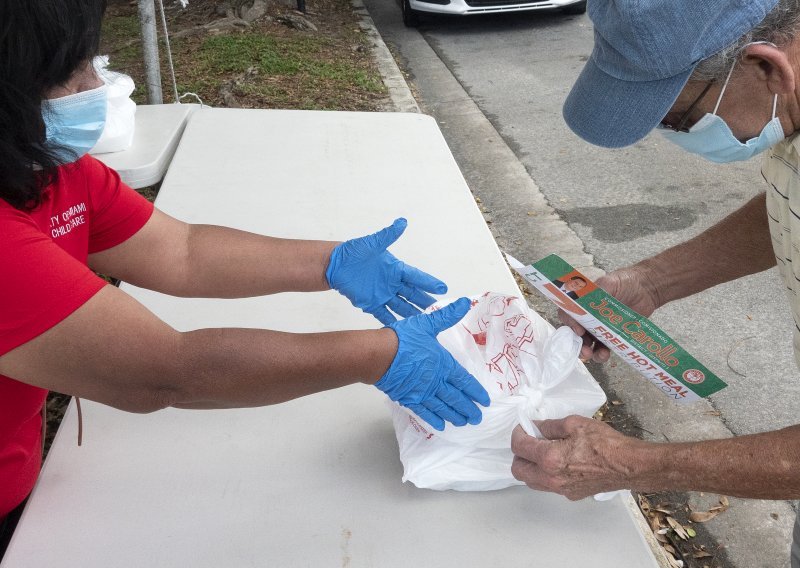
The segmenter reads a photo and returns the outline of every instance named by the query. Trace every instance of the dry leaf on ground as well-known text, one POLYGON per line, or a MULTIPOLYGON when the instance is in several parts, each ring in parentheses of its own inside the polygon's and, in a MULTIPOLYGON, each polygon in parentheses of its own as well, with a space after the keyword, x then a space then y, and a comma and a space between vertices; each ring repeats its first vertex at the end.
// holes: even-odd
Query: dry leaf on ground
POLYGON ((710 508, 709 511, 695 511, 690 514, 689 518, 692 522, 701 523, 706 522, 714 518, 729 508, 729 502, 726 496, 720 496, 719 501, 720 505, 710 508))
POLYGON ((682 525, 676 520, 673 517, 667 516, 666 519, 670 526, 681 539, 687 540, 689 537, 686 531, 682 525))
POLYGON ((708 521, 716 517, 723 510, 715 508, 709 511, 695 511, 690 514, 689 518, 692 522, 699 523, 703 523, 708 521))

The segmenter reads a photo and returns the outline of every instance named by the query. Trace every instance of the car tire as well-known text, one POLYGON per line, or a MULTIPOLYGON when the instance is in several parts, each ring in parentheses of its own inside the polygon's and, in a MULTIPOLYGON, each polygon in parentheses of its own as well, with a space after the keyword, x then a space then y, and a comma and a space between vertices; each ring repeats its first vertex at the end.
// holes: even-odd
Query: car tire
POLYGON ((584 14, 587 9, 587 0, 582 1, 562 8, 562 13, 570 15, 577 15, 584 14))
POLYGON ((412 9, 410 6, 409 0, 401 0, 401 9, 403 22, 406 27, 417 27, 420 23, 420 19, 418 11, 412 9))

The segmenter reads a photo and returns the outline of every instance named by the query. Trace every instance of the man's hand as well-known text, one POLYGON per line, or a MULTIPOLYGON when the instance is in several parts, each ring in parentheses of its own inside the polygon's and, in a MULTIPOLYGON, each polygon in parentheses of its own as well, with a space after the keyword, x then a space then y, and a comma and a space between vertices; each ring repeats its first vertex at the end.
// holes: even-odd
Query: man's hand
POLYGON ((391 225, 374 234, 344 242, 332 251, 326 274, 329 285, 349 299, 353 305, 372 315, 386 326, 397 320, 389 310, 403 317, 412 317, 435 302, 429 293, 442 294, 447 291, 446 283, 412 266, 407 265, 386 250, 391 245, 402 235, 408 222, 400 217, 391 225))
MULTIPOLYGON (((617 270, 603 276, 596 281, 597 285, 641 315, 648 317, 661 305, 657 291, 645 268, 638 265, 617 270)), ((585 361, 592 359, 597 362, 603 363, 609 360, 610 350, 590 334, 576 321, 563 310, 559 310, 559 317, 564 324, 568 326, 579 336, 583 338, 583 344, 580 354, 580 358, 585 361)))
POLYGON ((444 430, 446 420, 457 426, 480 423, 482 414, 476 403, 489 407, 490 398, 483 386, 456 361, 450 353, 440 345, 435 336, 459 322, 470 309, 470 300, 462 298, 430 314, 423 314, 388 325, 397 335, 399 346, 391 366, 375 385, 393 400, 407 407, 437 430, 444 430))
POLYGON ((564 419, 535 421, 545 439, 538 439, 527 435, 519 425, 512 433, 512 450, 515 456, 512 466, 512 474, 533 489, 558 493, 572 500, 578 500, 598 493, 621 489, 631 488, 634 460, 628 460, 634 450, 647 443, 622 435, 602 422, 578 416, 570 416, 564 419))

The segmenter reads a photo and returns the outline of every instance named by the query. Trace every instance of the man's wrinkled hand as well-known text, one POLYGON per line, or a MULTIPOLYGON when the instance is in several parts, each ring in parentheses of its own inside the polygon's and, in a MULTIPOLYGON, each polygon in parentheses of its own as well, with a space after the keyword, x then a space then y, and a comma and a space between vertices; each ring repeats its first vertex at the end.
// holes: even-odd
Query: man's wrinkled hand
POLYGON ((579 416, 570 416, 565 419, 534 421, 545 439, 538 439, 527 435, 519 425, 512 433, 512 450, 515 456, 512 466, 512 475, 533 489, 561 494, 571 500, 579 500, 599 493, 631 487, 634 466, 626 459, 644 442, 622 435, 604 423, 579 416))
MULTIPOLYGON (((604 275, 596 281, 598 286, 643 316, 648 317, 660 306, 656 289, 644 269, 634 266, 617 270, 604 275)), ((610 350, 604 344, 597 340, 582 326, 564 311, 559 309, 559 319, 583 339, 583 345, 580 352, 581 360, 586 361, 593 360, 599 363, 606 363, 610 356, 610 350)))

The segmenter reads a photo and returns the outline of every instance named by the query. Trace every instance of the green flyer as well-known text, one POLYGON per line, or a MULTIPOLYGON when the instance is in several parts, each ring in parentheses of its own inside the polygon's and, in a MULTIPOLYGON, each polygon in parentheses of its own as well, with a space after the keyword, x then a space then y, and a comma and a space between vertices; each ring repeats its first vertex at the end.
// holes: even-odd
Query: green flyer
POLYGON ((557 255, 550 255, 535 263, 525 266, 508 255, 510 265, 527 281, 578 322, 601 342, 639 372, 670 398, 682 403, 695 401, 719 391, 728 386, 712 372, 700 363, 667 334, 647 318, 640 315, 612 296, 557 255))

